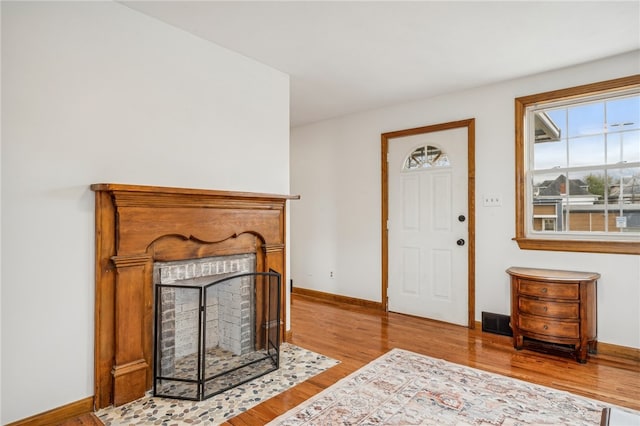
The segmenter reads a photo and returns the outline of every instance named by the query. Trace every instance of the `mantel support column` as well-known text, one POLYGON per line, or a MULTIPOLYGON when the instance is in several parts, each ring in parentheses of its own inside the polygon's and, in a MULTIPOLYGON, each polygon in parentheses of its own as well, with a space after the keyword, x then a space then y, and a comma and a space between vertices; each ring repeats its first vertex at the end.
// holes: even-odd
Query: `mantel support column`
POLYGON ((286 303, 286 292, 285 249, 285 244, 279 243, 267 243, 262 246, 266 256, 266 265, 265 272, 273 270, 281 274, 280 299, 280 337, 281 341, 286 341, 286 320, 287 316, 286 303))
POLYGON ((115 360, 112 372, 113 376, 113 393, 115 406, 143 397, 149 386, 151 378, 147 375, 151 361, 151 337, 148 332, 152 317, 152 308, 150 295, 145 294, 152 285, 153 259, 148 254, 134 255, 112 256, 116 269, 115 298, 115 360))

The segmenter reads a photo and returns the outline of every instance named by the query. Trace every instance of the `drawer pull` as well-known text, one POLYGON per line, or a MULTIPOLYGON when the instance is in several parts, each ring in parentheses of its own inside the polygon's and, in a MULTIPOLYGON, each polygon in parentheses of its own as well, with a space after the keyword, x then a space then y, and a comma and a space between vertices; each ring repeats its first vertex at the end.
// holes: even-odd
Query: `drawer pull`
POLYGON ((546 287, 541 289, 542 293, 547 293, 547 288, 546 287))
POLYGON ((548 330, 548 325, 545 324, 543 327, 544 330, 548 330))
POLYGON ((543 309, 544 312, 547 312, 548 311, 548 307, 546 306, 544 306, 543 309))

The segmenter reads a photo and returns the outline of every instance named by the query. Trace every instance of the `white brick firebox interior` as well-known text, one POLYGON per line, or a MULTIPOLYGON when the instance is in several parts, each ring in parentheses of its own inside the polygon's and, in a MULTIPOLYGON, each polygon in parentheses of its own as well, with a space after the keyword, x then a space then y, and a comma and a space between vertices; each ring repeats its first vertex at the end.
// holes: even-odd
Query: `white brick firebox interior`
MULTIPOLYGON (((206 331, 206 350, 218 348, 230 354, 242 355, 253 350, 253 325, 255 308, 250 279, 248 278, 223 282, 208 290, 205 304, 207 322, 204 327, 206 331)), ((176 360, 192 355, 198 351, 198 335, 197 318, 200 313, 200 303, 197 292, 169 288, 162 292, 162 318, 162 322, 161 375, 168 375, 175 368, 176 360)), ((205 285, 229 276, 245 273, 255 272, 255 253, 168 262, 155 262, 154 267, 154 284, 205 285)))

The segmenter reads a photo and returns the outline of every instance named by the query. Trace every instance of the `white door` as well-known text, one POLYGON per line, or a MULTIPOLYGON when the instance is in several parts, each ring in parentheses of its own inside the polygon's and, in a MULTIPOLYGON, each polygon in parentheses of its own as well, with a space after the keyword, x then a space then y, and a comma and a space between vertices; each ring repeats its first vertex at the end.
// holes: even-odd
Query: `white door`
POLYGON ((388 269, 388 310, 468 326, 468 234, 467 127, 402 137, 395 138, 389 142, 388 187, 389 194, 388 269))

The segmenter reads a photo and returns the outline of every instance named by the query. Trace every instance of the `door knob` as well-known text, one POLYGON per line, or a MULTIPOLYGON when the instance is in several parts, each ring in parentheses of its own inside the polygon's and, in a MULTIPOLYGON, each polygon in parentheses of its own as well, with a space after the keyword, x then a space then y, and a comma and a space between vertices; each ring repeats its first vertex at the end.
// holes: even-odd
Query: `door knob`
POLYGON ((464 222, 466 219, 467 218, 463 215, 459 215, 458 218, 459 222, 464 222))
POLYGON ((465 240, 463 239, 458 239, 456 243, 457 243, 458 246, 463 246, 465 244, 465 240))

